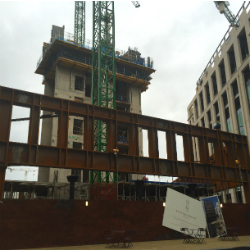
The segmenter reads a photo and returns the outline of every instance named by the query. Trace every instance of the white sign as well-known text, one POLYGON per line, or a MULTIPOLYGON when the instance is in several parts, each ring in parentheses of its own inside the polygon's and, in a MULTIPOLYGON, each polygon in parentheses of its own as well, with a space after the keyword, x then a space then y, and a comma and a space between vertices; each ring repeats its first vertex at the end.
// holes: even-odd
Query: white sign
POLYGON ((201 202, 197 200, 176 191, 172 189, 168 188, 167 191, 166 202, 163 219, 162 225, 166 227, 170 228, 179 232, 181 232, 181 228, 195 229, 202 228, 206 229, 206 219, 201 202))

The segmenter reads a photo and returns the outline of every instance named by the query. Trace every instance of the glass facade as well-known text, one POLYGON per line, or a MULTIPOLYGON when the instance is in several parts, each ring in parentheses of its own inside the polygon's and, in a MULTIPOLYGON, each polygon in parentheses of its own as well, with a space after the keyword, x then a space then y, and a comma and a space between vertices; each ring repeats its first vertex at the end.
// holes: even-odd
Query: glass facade
POLYGON ((226 92, 221 96, 223 97, 223 101, 225 110, 226 122, 227 126, 227 130, 228 132, 232 132, 232 129, 230 116, 228 102, 227 96, 226 92))
POLYGON ((235 103, 236 115, 238 127, 238 130, 241 135, 245 135, 243 120, 242 110, 241 107, 239 94, 237 81, 235 81, 232 85, 234 95, 235 103))
POLYGON ((239 129, 239 133, 242 135, 245 135, 244 127, 243 122, 243 117, 241 108, 240 108, 236 111, 237 115, 237 120, 239 129))

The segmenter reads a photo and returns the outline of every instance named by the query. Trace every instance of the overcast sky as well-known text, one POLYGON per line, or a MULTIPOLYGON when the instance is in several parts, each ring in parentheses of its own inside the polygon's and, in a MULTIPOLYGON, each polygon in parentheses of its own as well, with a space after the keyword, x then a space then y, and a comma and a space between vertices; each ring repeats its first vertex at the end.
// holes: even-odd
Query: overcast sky
MULTIPOLYGON (((220 14, 212 1, 140 1, 141 7, 136 9, 130 1, 115 1, 116 49, 127 50, 128 46, 137 48, 143 57, 149 57, 153 58, 156 71, 152 76, 152 80, 148 90, 142 94, 142 114, 180 122, 187 123, 187 107, 195 94, 196 83, 205 67, 228 28, 229 24, 224 15, 220 14)), ((43 94, 42 76, 35 73, 37 62, 41 55, 43 42, 49 42, 50 38, 52 25, 65 26, 65 31, 74 34, 74 1, 38 1, 22 2, 0 1, 0 65, 1 85, 5 86, 43 94)), ((86 39, 92 39, 92 2, 86 2, 86 39)), ((21 131, 26 129, 28 125, 22 122, 23 126, 17 125, 12 128, 11 139, 20 141, 27 140, 26 135, 21 131)), ((230 8, 235 15, 243 3, 242 1, 230 2, 230 8)), ((27 112, 15 110, 13 118, 25 116, 27 112)), ((180 143, 178 139, 178 159, 183 159, 180 143)), ((161 146, 160 151, 160 156, 165 158, 165 146, 161 146)), ((11 174, 7 171, 6 179, 11 179, 11 174)))

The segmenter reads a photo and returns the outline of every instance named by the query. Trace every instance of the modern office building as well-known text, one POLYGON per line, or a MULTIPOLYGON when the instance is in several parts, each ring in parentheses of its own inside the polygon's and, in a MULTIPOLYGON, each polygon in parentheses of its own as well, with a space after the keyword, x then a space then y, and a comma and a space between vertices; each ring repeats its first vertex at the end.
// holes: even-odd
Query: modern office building
MULTIPOLYGON (((216 123, 220 123, 222 131, 225 131, 248 136, 249 150, 250 148, 250 58, 249 54, 250 46, 250 19, 249 2, 245 7, 243 5, 237 15, 240 21, 240 27, 230 27, 227 31, 208 63, 197 82, 196 93, 187 109, 188 115, 188 123, 193 125, 205 127, 213 129, 216 123)), ((223 194, 224 201, 230 199, 234 202, 238 201, 236 196, 238 189, 232 189, 228 192, 223 194)), ((199 162, 198 140, 194 139, 194 157, 195 161, 199 162)), ((209 153, 210 157, 214 154, 214 149, 213 142, 208 142, 209 153)), ((223 145, 226 154, 230 154, 227 150, 227 145, 223 145)), ((211 157, 211 164, 214 158, 211 157)), ((236 152, 236 159, 238 152, 236 152)))
MULTIPOLYGON (((64 32, 64 27, 59 27, 52 25, 51 38, 50 43, 44 43, 43 48, 43 53, 38 62, 35 73, 43 75, 44 78, 43 83, 45 87, 44 95, 62 98, 77 102, 92 103, 91 93, 92 91, 92 48, 84 44, 79 44, 74 41, 74 36, 64 32)), ((155 72, 153 68, 153 62, 151 58, 142 58, 138 50, 129 47, 127 51, 116 51, 116 109, 126 112, 130 112, 140 114, 142 113, 141 102, 141 94, 148 89, 151 78, 151 74, 155 72)), ((49 169, 43 168, 39 168, 38 182, 56 182, 67 183, 66 175, 75 174, 79 175, 78 182, 88 182, 88 171, 64 169, 57 169, 53 168, 49 169)), ((57 146, 57 135, 58 119, 55 114, 47 111, 43 113, 44 118, 42 124, 41 145, 57 146)), ((84 118, 71 115, 69 125, 68 147, 71 148, 83 149, 84 136, 83 132, 84 118)), ((128 154, 128 140, 127 131, 120 127, 117 133, 117 143, 120 154, 128 154)), ((142 137, 141 135, 139 146, 140 153, 142 154, 142 137)), ((129 178, 127 175, 122 177, 129 178)))

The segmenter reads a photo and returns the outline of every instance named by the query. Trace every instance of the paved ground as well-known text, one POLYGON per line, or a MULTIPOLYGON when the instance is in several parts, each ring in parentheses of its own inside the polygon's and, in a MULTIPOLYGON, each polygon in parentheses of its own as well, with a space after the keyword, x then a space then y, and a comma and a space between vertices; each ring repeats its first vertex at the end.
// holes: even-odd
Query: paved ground
MULTIPOLYGON (((132 248, 128 248, 134 250, 184 250, 217 249, 230 248, 242 246, 249 246, 249 250, 250 250, 250 236, 240 236, 238 241, 219 241, 218 238, 206 239, 206 243, 204 244, 186 244, 181 240, 172 240, 160 241, 142 242, 138 242, 134 243, 132 248)), ((32 250, 91 250, 112 249, 125 249, 121 247, 119 248, 106 248, 106 245, 84 245, 82 246, 57 247, 47 248, 43 248, 29 249, 32 250)))

